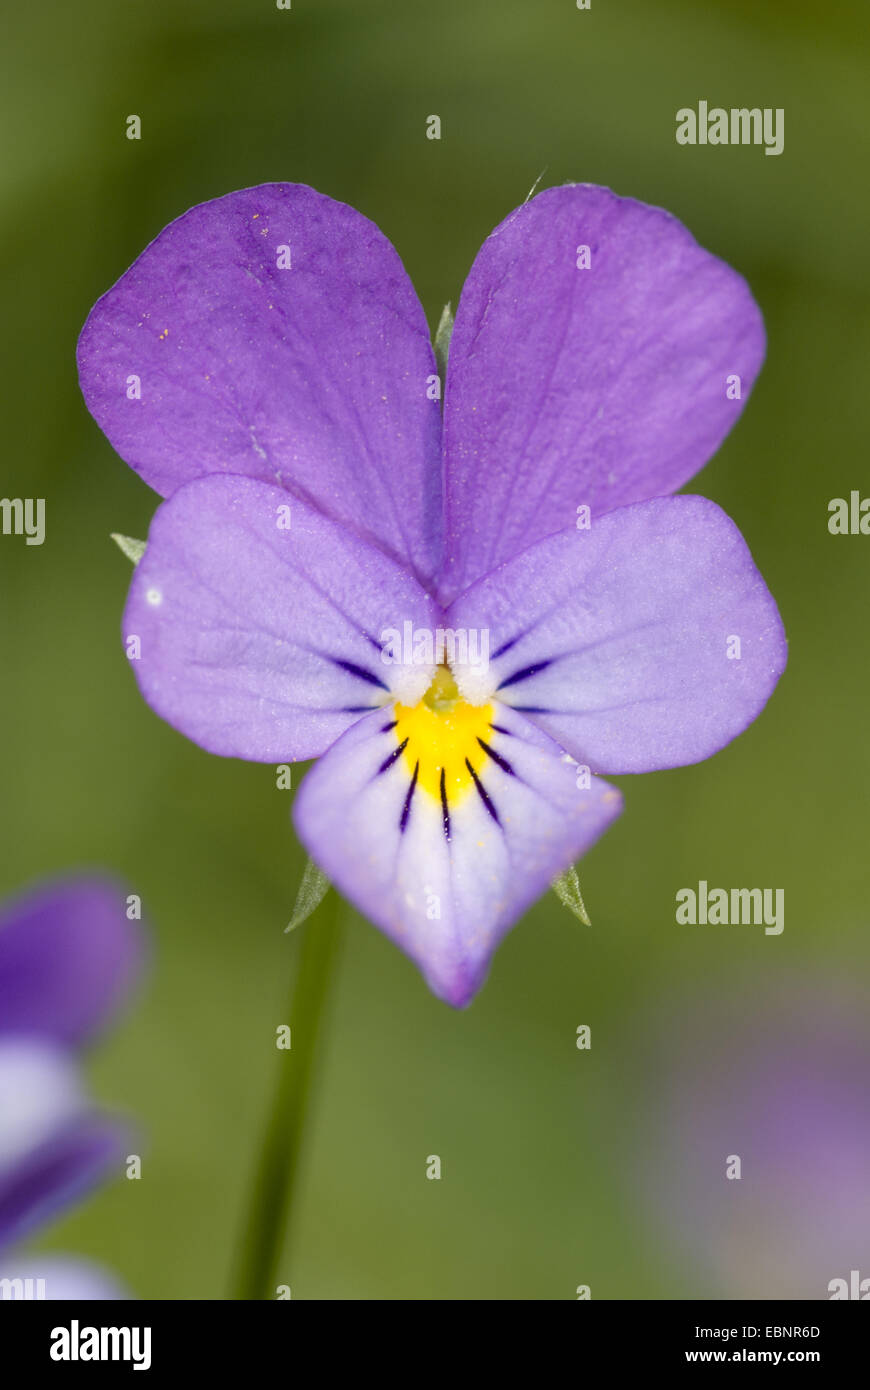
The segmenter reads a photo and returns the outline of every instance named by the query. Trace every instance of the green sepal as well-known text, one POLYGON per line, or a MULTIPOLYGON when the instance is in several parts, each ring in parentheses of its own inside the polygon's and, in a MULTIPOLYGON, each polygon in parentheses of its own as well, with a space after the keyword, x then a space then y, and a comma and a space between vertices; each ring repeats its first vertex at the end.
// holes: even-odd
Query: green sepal
POLYGON ((111 537, 129 560, 135 565, 139 563, 146 548, 146 542, 117 533, 111 533, 111 537))
POLYGON ((443 309, 434 340, 434 351, 439 374, 442 384, 445 382, 450 341, 454 324, 454 316, 449 301, 443 309))
POLYGON ((591 926, 591 921, 586 910, 581 891, 576 869, 572 866, 561 875, 553 881, 552 888, 563 905, 576 917, 587 926, 591 926))
POLYGON ((284 928, 285 933, 291 932, 307 920, 323 899, 331 885, 329 879, 316 865, 310 856, 307 860, 289 924, 284 928))

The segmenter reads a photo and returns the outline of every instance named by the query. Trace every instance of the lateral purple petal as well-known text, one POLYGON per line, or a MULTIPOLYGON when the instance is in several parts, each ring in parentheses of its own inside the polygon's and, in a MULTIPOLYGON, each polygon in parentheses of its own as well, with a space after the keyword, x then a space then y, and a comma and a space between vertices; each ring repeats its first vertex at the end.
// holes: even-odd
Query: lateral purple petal
POLYGON ((67 1044, 82 1044, 101 1028, 125 998, 140 968, 143 947, 140 924, 127 918, 125 893, 119 885, 101 878, 84 877, 61 880, 32 891, 4 907, 0 922, 0 1036, 14 1034, 40 1035, 67 1044))
POLYGON ((623 505, 676 491, 710 458, 739 415, 764 357, 764 332, 760 313, 743 278, 698 245, 683 225, 666 212, 589 184, 548 189, 511 213, 483 244, 463 288, 450 345, 444 412, 446 487, 446 556, 440 591, 445 601, 537 539, 570 526, 583 504, 596 516, 623 505))
POLYGON ((123 621, 124 642, 144 698, 161 717, 210 752, 259 761, 291 761, 318 756, 363 713, 384 703, 401 687, 407 698, 420 699, 431 673, 425 668, 384 664, 381 636, 385 629, 401 629, 403 622, 434 628, 432 603, 409 572, 376 549, 279 488, 244 477, 209 477, 187 484, 158 509, 151 526, 146 551, 135 572, 123 621))
POLYGON ((0 1247, 9 1245, 89 1189, 122 1154, 128 1139, 126 1130, 113 1120, 96 1113, 85 1092, 77 1066, 67 1049, 43 1038, 8 1037, 0 1040, 0 1247))
POLYGON ((109 1175, 114 1165, 120 1174, 120 1165, 130 1141, 129 1131, 110 1118, 95 1113, 54 1136, 15 1170, 0 1175, 0 1250, 16 1243, 56 1217, 69 1206, 80 1200, 109 1175))
POLYGON ((434 572, 440 551, 440 406, 427 397, 427 381, 436 371, 425 316, 397 253, 378 228, 360 213, 303 185, 268 184, 230 194, 193 208, 162 231, 90 313, 77 350, 82 391, 89 409, 119 454, 164 497, 186 482, 208 473, 243 474, 282 485, 428 577, 434 572))
POLYGON ((449 625, 490 628, 494 653, 488 671, 467 667, 456 676, 466 698, 482 703, 492 692, 535 722, 583 764, 602 773, 635 773, 696 763, 718 751, 758 716, 785 667, 787 649, 782 624, 775 604, 735 524, 713 503, 700 497, 682 496, 636 504, 599 518, 589 531, 575 529, 547 538, 470 589, 449 609, 449 625))
POLYGON ((294 804, 294 820, 303 845, 338 888, 418 965, 434 994, 457 1008, 468 1004, 485 980, 493 953, 505 933, 558 876, 597 840, 621 809, 620 793, 594 777, 589 787, 578 788, 575 769, 551 740, 510 710, 499 708, 486 762, 462 796, 441 800, 427 793, 397 748, 396 735, 382 714, 367 716, 346 734, 306 775, 294 804))

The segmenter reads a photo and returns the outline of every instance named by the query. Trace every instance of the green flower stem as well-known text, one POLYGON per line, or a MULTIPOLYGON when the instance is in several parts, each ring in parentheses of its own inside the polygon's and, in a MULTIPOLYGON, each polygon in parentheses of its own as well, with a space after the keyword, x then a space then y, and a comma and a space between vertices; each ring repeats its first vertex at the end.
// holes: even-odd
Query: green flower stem
POLYGON ((290 1282, 278 1276, 278 1265, 292 1219, 293 1200, 318 1044, 339 936, 339 895, 333 891, 303 931, 300 955, 290 1006, 291 1048, 280 1054, 280 1071, 261 1151, 244 1235, 235 1296, 241 1300, 275 1299, 278 1284, 290 1282))

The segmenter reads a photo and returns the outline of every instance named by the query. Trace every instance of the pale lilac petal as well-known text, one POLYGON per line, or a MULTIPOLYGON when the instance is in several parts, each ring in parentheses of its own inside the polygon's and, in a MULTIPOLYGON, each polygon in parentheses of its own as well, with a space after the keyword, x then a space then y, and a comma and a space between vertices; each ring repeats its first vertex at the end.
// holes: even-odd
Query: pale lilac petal
POLYGON ((210 752, 260 761, 290 761, 318 756, 365 711, 383 704, 394 690, 416 699, 425 691, 431 670, 384 664, 381 640, 385 630, 434 626, 431 603, 411 574, 373 547, 305 505, 291 500, 283 490, 245 477, 209 477, 186 485, 156 511, 144 555, 135 572, 122 627, 125 645, 145 700, 169 723, 210 752))
POLYGON ((441 587, 445 601, 534 541, 572 524, 579 506, 588 505, 596 516, 622 505, 673 492, 706 463, 738 417, 764 356, 764 331, 759 311, 743 278, 698 245, 686 228, 668 213, 588 184, 549 189, 514 211, 486 240, 463 287, 450 346, 444 416, 447 500, 446 568, 441 587), (728 377, 740 376, 740 399, 728 399, 728 377), (590 247, 591 268, 577 268, 580 246, 590 247))
POLYGON ((89 1107, 75 1060, 69 1052, 48 1039, 28 1037, 14 1037, 0 1039, 0 1175, 5 1176, 58 1131, 79 1120, 89 1107))
POLYGON ((7 1297, 59 1301, 114 1301, 131 1299, 131 1295, 114 1275, 94 1262, 76 1256, 60 1255, 52 1253, 19 1255, 10 1253, 0 1265, 0 1280, 9 1280, 12 1291, 7 1297))
POLYGON ((591 770, 617 775, 673 767, 706 759, 738 735, 762 710, 786 664, 786 641, 777 608, 735 524, 713 503, 700 497, 682 496, 636 504, 599 518, 589 531, 575 529, 543 540, 469 590, 449 611, 450 625, 490 628, 493 657, 487 670, 471 668, 456 673, 461 689, 476 703, 497 689, 499 698, 522 711, 591 770))
POLYGON ((619 793, 596 778, 589 787, 578 787, 576 770, 553 742, 509 709, 496 708, 477 784, 471 784, 461 798, 448 794, 449 839, 442 801, 417 785, 404 753, 396 757, 397 735, 385 713, 367 715, 308 772, 295 802, 294 817, 301 841, 337 887, 417 963, 434 993, 457 1008, 467 1004, 484 982, 496 944, 550 883, 597 840, 622 807, 619 793))
POLYGON ((8 1038, 0 1042, 0 1247, 9 1246, 90 1190, 122 1158, 128 1139, 127 1131, 114 1120, 97 1113, 88 1098, 73 1060, 66 1051, 44 1040, 8 1038))
POLYGON ((82 877, 49 883, 4 906, 0 920, 0 1036, 16 1033, 37 1034, 69 1044, 81 1044, 94 1034, 125 999, 142 963, 141 923, 128 919, 125 893, 120 886, 103 878, 82 877))
POLYGON ((358 212, 303 185, 267 183, 196 206, 161 232, 92 311, 80 339, 78 357, 82 389, 89 409, 120 455, 165 497, 191 479, 210 473, 245 474, 285 486, 426 576, 433 574, 440 551, 440 414, 426 383, 436 371, 425 316, 397 253, 376 226, 358 212))

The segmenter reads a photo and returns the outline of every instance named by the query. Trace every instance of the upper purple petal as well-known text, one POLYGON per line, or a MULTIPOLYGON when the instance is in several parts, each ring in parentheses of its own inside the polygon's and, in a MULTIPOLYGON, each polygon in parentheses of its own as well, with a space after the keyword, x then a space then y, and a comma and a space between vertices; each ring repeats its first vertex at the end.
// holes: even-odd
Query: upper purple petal
POLYGON ((432 604, 411 573, 381 552, 303 503, 292 501, 282 489, 244 477, 210 477, 186 484, 156 511, 145 552, 134 575, 122 628, 143 697, 164 719, 210 752, 260 761, 290 761, 318 756, 365 711, 386 702, 396 681, 414 682, 413 698, 418 699, 428 685, 429 671, 386 665, 382 659, 381 632, 407 621, 421 627, 433 627, 432 604))
POLYGON ((558 875, 590 848, 621 810, 621 795, 597 777, 579 787, 575 769, 557 746, 528 721, 496 703, 485 758, 471 784, 459 795, 442 774, 441 797, 432 796, 420 783, 398 743, 393 722, 381 713, 368 715, 344 735, 306 775, 294 805, 294 819, 302 843, 338 888, 417 963, 434 993, 456 1008, 467 1005, 485 980, 494 950, 507 931, 558 875))
POLYGON ((66 1044, 81 1044, 97 1031, 125 998, 141 964, 142 940, 140 923, 128 919, 125 893, 119 885, 103 878, 85 877, 60 880, 35 889, 5 907, 0 918, 0 1036, 12 1034, 38 1034, 66 1044))
POLYGON ((759 311, 743 278, 698 245, 684 226, 668 213, 591 185, 568 185, 543 192, 511 213, 483 244, 463 288, 450 345, 444 412, 446 488, 446 547, 441 592, 445 601, 537 539, 569 526, 582 504, 595 514, 677 490, 709 459, 738 416, 764 357, 764 331, 759 311), (740 399, 728 399, 728 377, 740 377, 740 399), (590 268, 578 268, 581 247, 589 248, 590 268))
POLYGON ((210 473, 245 474, 285 486, 404 561, 424 578, 434 573, 440 551, 441 507, 439 404, 427 397, 427 380, 436 370, 424 314, 400 259, 380 230, 360 213, 301 184, 270 184, 242 190, 195 207, 166 228, 94 308, 79 339, 80 381, 88 408, 122 457, 165 497, 191 479, 210 473))
POLYGON ((525 713, 578 760, 598 773, 634 773, 678 766, 706 759, 736 736, 760 713, 785 667, 787 647, 778 610, 736 526, 711 500, 681 495, 635 504, 594 520, 590 531, 573 529, 544 539, 467 591, 448 611, 451 627, 490 628, 493 658, 487 671, 470 668, 457 673, 461 690, 477 702, 496 690, 498 697, 525 713))

